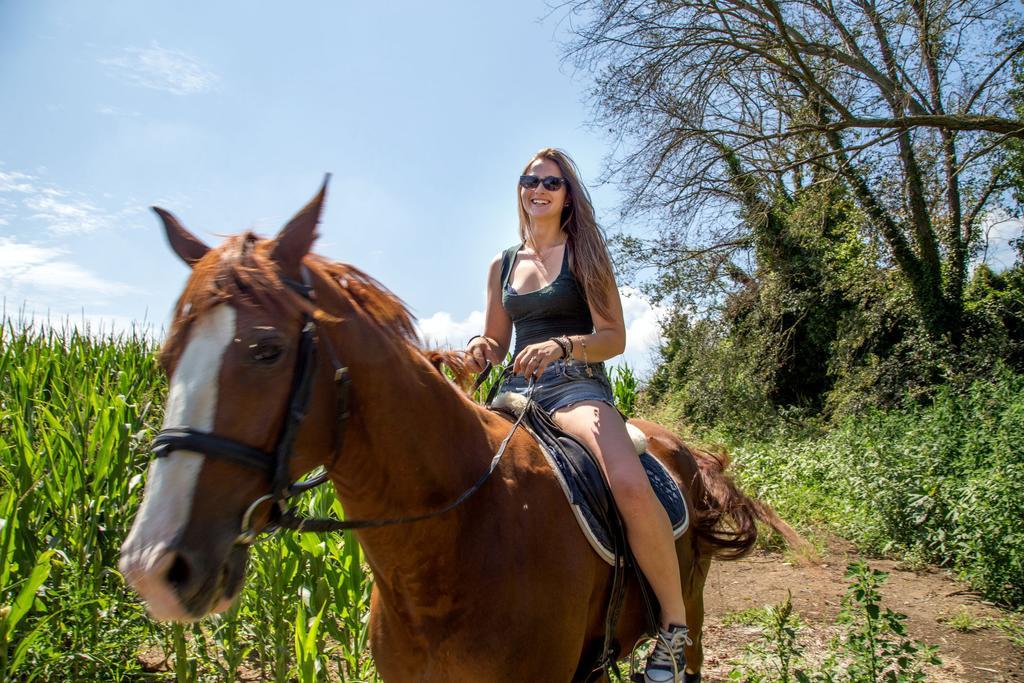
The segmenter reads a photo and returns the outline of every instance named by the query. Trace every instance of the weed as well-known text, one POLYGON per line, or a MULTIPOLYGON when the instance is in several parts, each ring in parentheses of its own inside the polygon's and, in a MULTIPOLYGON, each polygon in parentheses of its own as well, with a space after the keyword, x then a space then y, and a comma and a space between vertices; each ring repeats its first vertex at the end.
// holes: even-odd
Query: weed
POLYGON ((1001 631, 1012 642, 1019 647, 1024 647, 1024 614, 1017 613, 995 619, 992 624, 1001 631))
POLYGON ((722 625, 727 627, 739 625, 748 626, 762 626, 766 620, 766 612, 771 606, 765 606, 763 607, 751 607, 739 611, 726 614, 722 619, 722 625))
POLYGON ((784 683, 809 681, 808 675, 798 667, 801 663, 802 649, 798 643, 798 636, 803 627, 792 607, 792 596, 789 592, 785 601, 756 610, 745 610, 737 615, 760 624, 762 631, 759 639, 747 647, 744 656, 736 662, 741 667, 732 669, 729 674, 729 681, 743 681, 747 683, 784 683))
POLYGON ((826 663, 826 671, 840 669, 845 677, 838 680, 872 683, 882 681, 897 683, 914 683, 927 680, 923 669, 926 664, 941 664, 936 648, 928 646, 907 637, 905 625, 906 615, 882 607, 880 587, 888 577, 887 573, 872 569, 865 562, 850 564, 845 576, 852 581, 843 599, 838 621, 845 626, 845 633, 833 642, 833 653, 826 663))
POLYGON ((820 665, 813 666, 803 658, 803 649, 799 641, 803 626, 792 608, 791 594, 779 605, 736 613, 734 623, 759 623, 762 629, 758 640, 748 646, 729 674, 729 681, 752 683, 915 683, 925 680, 924 667, 929 664, 940 664, 936 649, 906 637, 905 616, 882 607, 880 588, 888 574, 872 569, 862 562, 849 565, 846 575, 850 582, 837 620, 842 630, 830 643, 828 654, 820 665))
POLYGON ((957 612, 943 620, 949 627, 956 631, 963 633, 969 633, 977 631, 985 627, 986 623, 982 620, 976 618, 968 611, 966 607, 961 606, 957 612))

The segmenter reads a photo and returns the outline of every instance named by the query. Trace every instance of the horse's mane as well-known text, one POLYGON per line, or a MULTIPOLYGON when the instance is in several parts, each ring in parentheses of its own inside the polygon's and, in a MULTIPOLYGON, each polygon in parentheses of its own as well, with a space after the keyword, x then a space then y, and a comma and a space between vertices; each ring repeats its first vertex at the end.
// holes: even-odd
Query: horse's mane
MULTIPOLYGON (((299 295, 283 281, 271 254, 274 244, 248 231, 230 237, 194 265, 192 275, 176 305, 170 333, 162 351, 162 363, 172 363, 182 351, 189 327, 200 315, 219 304, 231 300, 250 301, 283 317, 296 317, 305 314, 332 322, 331 315, 317 308, 316 304, 299 295)), ((404 302, 373 277, 351 265, 330 260, 315 254, 308 254, 303 262, 319 281, 362 313, 380 330, 413 353, 423 355, 440 373, 443 365, 449 368, 457 383, 465 389, 470 377, 463 352, 421 348, 415 325, 415 319, 404 302)))

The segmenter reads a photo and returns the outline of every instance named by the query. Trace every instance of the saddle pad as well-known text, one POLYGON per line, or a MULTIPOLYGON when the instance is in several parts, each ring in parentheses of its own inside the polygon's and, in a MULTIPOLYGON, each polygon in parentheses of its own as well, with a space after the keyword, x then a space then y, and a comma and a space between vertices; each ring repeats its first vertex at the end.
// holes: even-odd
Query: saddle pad
MULTIPOLYGON (((609 564, 614 566, 615 560, 611 531, 600 522, 605 517, 593 509, 589 501, 592 497, 585 494, 585 486, 599 486, 606 489, 605 480, 594 458, 579 442, 569 435, 557 440, 541 438, 529 419, 521 425, 534 437, 551 466, 583 533, 597 554, 609 564), (567 447, 560 448, 555 444, 560 444, 567 447)), ((669 516, 673 531, 673 537, 677 539, 687 530, 689 522, 687 507, 680 489, 668 471, 657 459, 645 452, 639 456, 653 489, 669 516)), ((551 430, 551 424, 547 423, 543 429, 551 430)))

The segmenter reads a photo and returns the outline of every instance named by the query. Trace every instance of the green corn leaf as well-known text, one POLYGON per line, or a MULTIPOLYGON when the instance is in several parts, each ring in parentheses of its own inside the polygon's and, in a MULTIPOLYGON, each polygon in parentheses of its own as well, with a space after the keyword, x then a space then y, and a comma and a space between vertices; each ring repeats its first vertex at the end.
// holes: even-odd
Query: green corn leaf
POLYGON ((10 633, 21 619, 29 610, 35 597, 35 593, 48 577, 51 569, 51 561, 54 551, 49 550, 42 553, 38 558, 28 579, 21 589, 3 623, 5 632, 10 633))

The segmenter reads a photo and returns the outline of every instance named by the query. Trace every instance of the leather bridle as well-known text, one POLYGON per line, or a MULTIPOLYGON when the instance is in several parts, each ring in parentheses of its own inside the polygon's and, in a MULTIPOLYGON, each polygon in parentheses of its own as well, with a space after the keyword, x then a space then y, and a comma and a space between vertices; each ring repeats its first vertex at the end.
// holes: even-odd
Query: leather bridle
MULTIPOLYGON (((317 520, 299 518, 287 501, 326 482, 330 475, 325 471, 305 481, 290 481, 289 467, 295 440, 302 422, 306 416, 318 358, 317 349, 319 341, 315 319, 304 312, 296 360, 284 421, 272 452, 258 449, 233 439, 187 427, 175 427, 161 430, 153 441, 152 449, 155 457, 166 457, 175 450, 195 451, 205 456, 238 464, 263 473, 271 480, 272 492, 259 497, 248 506, 242 517, 241 530, 235 544, 248 545, 254 542, 260 533, 252 527, 252 518, 258 508, 269 502, 271 506, 271 522, 260 531, 271 531, 277 528, 300 528, 305 523, 317 520)), ((327 342, 330 357, 334 366, 334 381, 336 386, 337 418, 335 425, 334 458, 339 456, 349 415, 349 379, 347 367, 341 365, 327 342)), ((282 278, 283 283, 308 301, 313 301, 313 290, 309 284, 282 278)), ((303 270, 304 279, 308 278, 307 271, 303 270)))
MULTIPOLYGON (((290 481, 290 464, 294 443, 302 422, 306 416, 318 358, 317 347, 321 342, 314 317, 304 312, 296 361, 284 422, 272 452, 258 449, 233 439, 187 427, 174 427, 161 430, 152 443, 153 457, 162 458, 177 450, 193 451, 208 457, 241 465, 265 474, 272 482, 271 492, 255 499, 243 513, 235 545, 252 545, 261 533, 284 529, 306 532, 328 532, 409 523, 438 516, 455 508, 479 489, 496 468, 525 412, 521 415, 501 444, 488 469, 472 486, 443 508, 427 513, 403 517, 369 520, 345 520, 301 517, 287 504, 289 500, 328 481, 330 472, 341 453, 350 410, 350 383, 348 368, 341 364, 326 337, 322 341, 331 360, 336 391, 336 416, 334 442, 334 462, 323 472, 307 480, 290 481), (253 527, 253 517, 260 506, 270 503, 272 516, 268 524, 258 530, 253 527)), ((307 270, 302 269, 303 283, 281 277, 283 283, 309 301, 316 301, 307 270)), ((488 367, 477 380, 478 387, 487 375, 488 367)))

